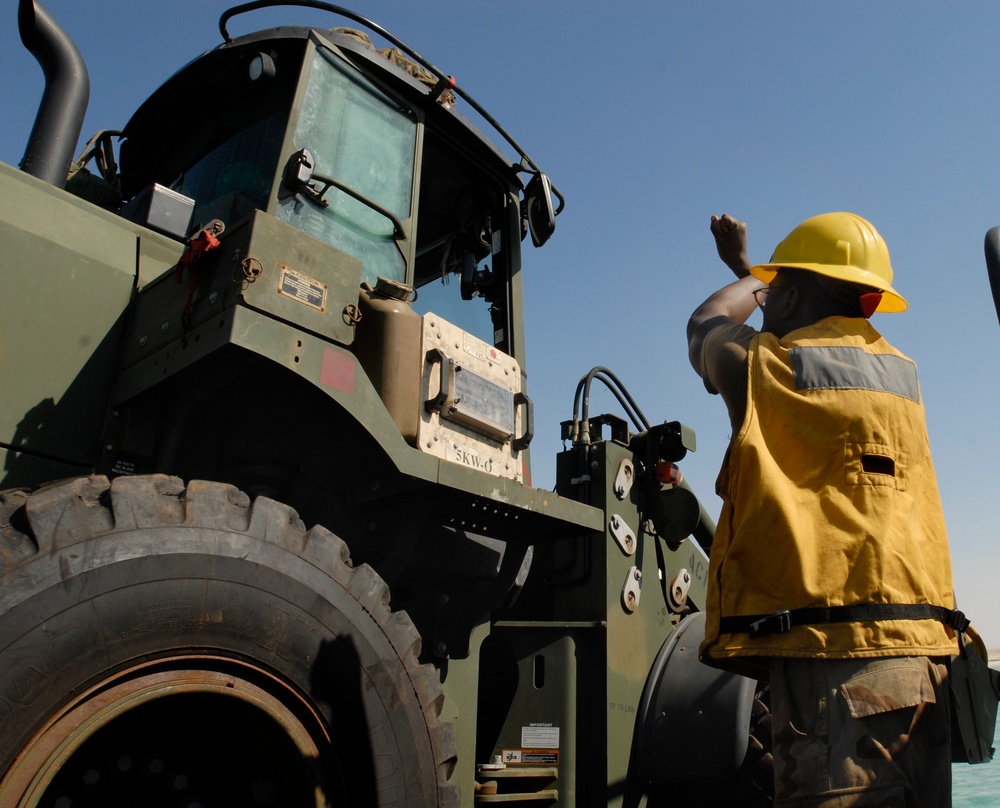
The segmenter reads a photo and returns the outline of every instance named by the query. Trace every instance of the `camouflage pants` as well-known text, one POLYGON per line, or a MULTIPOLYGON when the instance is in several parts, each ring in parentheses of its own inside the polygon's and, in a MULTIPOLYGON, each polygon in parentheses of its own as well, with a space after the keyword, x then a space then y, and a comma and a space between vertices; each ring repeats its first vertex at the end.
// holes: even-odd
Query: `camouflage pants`
POLYGON ((948 668, 945 660, 916 657, 900 657, 871 660, 815 660, 771 659, 770 678, 773 749, 775 764, 775 805, 802 808, 916 808, 920 806, 947 808, 951 805, 950 705, 947 681, 948 668))

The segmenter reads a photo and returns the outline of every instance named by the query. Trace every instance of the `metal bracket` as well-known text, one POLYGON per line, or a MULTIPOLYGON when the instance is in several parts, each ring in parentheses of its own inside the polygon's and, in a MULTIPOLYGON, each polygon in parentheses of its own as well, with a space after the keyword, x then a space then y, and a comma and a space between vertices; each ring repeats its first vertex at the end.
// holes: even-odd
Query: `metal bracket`
POLYGON ((635 475, 634 470, 634 466, 631 460, 627 458, 623 458, 619 463, 613 487, 615 496, 621 501, 625 499, 629 495, 635 475))
POLYGON ((611 534, 617 542, 623 552, 628 556, 632 556, 636 550, 636 538, 634 533, 622 517, 617 514, 613 514, 609 522, 609 530, 611 534))
POLYGON ((683 611, 686 606, 691 582, 691 573, 685 568, 681 568, 669 584, 667 596, 668 606, 672 612, 679 613, 683 611))
POLYGON ((622 599, 625 609, 630 612, 635 612, 638 607, 641 593, 641 585, 642 573, 636 566, 632 566, 629 571, 624 584, 622 594, 622 599))

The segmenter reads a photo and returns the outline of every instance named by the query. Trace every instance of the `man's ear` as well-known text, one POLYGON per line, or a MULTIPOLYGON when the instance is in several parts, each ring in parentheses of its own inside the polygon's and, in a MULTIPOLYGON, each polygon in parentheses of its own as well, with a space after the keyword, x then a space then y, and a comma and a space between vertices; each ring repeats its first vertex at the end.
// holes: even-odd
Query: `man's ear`
POLYGON ((781 301, 780 310, 786 318, 799 309, 802 301, 799 287, 793 284, 788 284, 784 295, 781 301))

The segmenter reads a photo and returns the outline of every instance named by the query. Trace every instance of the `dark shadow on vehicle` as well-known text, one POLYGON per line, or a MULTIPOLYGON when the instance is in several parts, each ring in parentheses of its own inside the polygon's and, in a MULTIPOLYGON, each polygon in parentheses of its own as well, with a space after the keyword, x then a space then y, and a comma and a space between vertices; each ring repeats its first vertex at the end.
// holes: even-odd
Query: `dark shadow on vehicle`
POLYGON ((322 706, 330 725, 331 743, 337 759, 328 765, 339 767, 339 776, 349 805, 377 805, 375 765, 370 744, 366 742, 370 735, 369 724, 362 692, 362 670, 355 644, 348 636, 322 642, 311 675, 311 687, 314 697, 322 706))

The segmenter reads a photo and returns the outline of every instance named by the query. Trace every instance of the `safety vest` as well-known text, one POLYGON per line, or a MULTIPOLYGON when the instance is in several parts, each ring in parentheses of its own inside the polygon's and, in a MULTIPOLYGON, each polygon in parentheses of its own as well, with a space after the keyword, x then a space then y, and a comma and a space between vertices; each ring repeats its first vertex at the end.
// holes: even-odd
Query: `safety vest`
POLYGON ((950 554, 914 363, 886 342, 865 319, 833 317, 780 338, 763 332, 753 339, 748 350, 747 407, 742 426, 732 439, 716 486, 724 504, 710 556, 705 640, 701 647, 702 658, 713 663, 740 656, 838 658, 953 654, 957 646, 953 631, 940 615, 954 609, 950 554), (745 624, 763 618, 760 633, 745 624), (878 619, 880 607, 892 619, 878 619))

